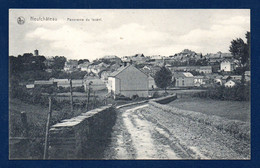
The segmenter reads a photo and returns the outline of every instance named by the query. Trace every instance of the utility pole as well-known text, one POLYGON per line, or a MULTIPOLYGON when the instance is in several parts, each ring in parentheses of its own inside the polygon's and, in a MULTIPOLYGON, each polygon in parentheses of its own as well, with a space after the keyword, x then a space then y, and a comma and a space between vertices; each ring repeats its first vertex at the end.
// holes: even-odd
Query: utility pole
POLYGON ((47 121, 46 128, 45 138, 44 149, 44 154, 43 159, 47 159, 48 157, 48 140, 49 136, 50 122, 52 114, 52 98, 53 97, 49 96, 49 109, 47 121))
POLYGON ((70 79, 70 99, 71 109, 71 113, 72 117, 74 115, 73 112, 74 114, 73 109, 73 98, 72 85, 72 79, 70 79))
POLYGON ((28 127, 27 116, 26 112, 22 111, 21 114, 21 118, 23 130, 23 135, 24 137, 28 137, 28 127))
POLYGON ((89 110, 89 106, 90 94, 90 88, 91 90, 90 86, 92 82, 89 82, 88 96, 87 101, 87 110, 89 110))
POLYGON ((92 109, 96 108, 95 107, 96 100, 95 93, 94 91, 93 96, 93 104, 92 109))

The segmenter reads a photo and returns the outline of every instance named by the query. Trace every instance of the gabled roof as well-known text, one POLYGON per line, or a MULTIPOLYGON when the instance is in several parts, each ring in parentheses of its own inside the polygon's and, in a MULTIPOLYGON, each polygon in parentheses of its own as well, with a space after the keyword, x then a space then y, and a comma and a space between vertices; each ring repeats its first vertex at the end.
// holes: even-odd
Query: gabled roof
POLYGON ((148 75, 139 69, 135 67, 131 64, 128 64, 130 65, 120 67, 120 68, 109 75, 108 77, 115 77, 123 71, 128 68, 132 66, 147 76, 148 76, 148 75))
POLYGON ((130 66, 131 65, 126 65, 128 66, 122 66, 115 71, 108 76, 110 77, 115 77, 116 76, 124 70, 130 66))
POLYGON ((174 75, 176 77, 182 77, 189 78, 194 76, 189 72, 175 72, 174 75))

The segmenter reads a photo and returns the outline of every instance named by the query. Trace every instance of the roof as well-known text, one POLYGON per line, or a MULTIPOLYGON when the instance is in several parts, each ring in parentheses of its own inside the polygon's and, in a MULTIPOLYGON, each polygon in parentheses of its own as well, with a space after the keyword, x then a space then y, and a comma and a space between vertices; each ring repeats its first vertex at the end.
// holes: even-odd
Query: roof
POLYGON ((126 66, 122 66, 119 68, 117 68, 119 69, 115 71, 108 76, 110 77, 115 77, 116 76, 124 70, 128 68, 128 67, 132 65, 128 65, 126 66))
POLYGON ((210 66, 200 66, 199 69, 212 69, 212 67, 210 66))
POLYGON ((176 77, 187 77, 185 78, 193 77, 193 75, 189 72, 175 72, 174 75, 176 77))
POLYGON ((193 75, 189 72, 184 72, 183 75, 184 73, 185 77, 193 77, 193 75))
POLYGON ((48 85, 52 85, 53 83, 53 81, 40 80, 38 81, 34 81, 34 84, 37 85, 37 84, 40 85, 46 85, 44 84, 48 85))
POLYGON ((109 75, 108 77, 115 77, 116 76, 129 67, 131 67, 132 66, 147 76, 148 76, 146 73, 139 69, 135 67, 134 66, 135 65, 130 64, 126 66, 121 66, 120 68, 109 75))

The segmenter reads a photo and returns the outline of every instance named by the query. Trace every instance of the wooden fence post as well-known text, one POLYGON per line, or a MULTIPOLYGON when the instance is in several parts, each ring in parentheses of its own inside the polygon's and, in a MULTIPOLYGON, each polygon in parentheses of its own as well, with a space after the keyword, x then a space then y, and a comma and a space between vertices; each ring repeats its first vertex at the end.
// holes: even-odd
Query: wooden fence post
POLYGON ((27 137, 28 137, 28 127, 27 116, 26 112, 22 111, 21 114, 21 120, 23 129, 22 136, 27 137))
POLYGON ((43 159, 47 159, 48 157, 48 141, 49 135, 50 123, 52 112, 52 98, 50 95, 49 100, 49 109, 47 121, 46 128, 45 138, 44 149, 44 154, 43 159))
POLYGON ((92 109, 96 108, 95 107, 96 100, 95 93, 94 91, 93 95, 94 99, 93 100, 93 105, 92 109))
POLYGON ((87 104, 87 110, 91 109, 89 107, 90 94, 90 82, 89 85, 88 93, 87 104))
POLYGON ((73 97, 72 84, 72 79, 70 79, 70 97, 71 111, 71 116, 75 115, 74 114, 73 109, 73 97))

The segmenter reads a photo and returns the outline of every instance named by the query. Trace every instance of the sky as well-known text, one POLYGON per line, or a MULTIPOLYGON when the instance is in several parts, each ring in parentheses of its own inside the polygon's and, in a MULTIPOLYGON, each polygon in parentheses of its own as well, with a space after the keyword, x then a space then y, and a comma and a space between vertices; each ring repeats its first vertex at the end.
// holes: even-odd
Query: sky
POLYGON ((48 56, 64 56, 68 59, 86 59, 93 60, 102 57, 106 55, 129 56, 142 53, 146 56, 159 55, 166 56, 173 55, 180 52, 184 49, 189 49, 202 54, 221 52, 229 52, 230 43, 233 39, 240 38, 245 39, 245 33, 250 30, 250 9, 9 9, 9 55, 21 55, 24 53, 33 53, 35 49, 38 49, 40 55, 48 56), (44 17, 54 18, 57 21, 34 21, 44 17), (17 18, 22 16, 25 20, 25 24, 18 24, 17 18))

